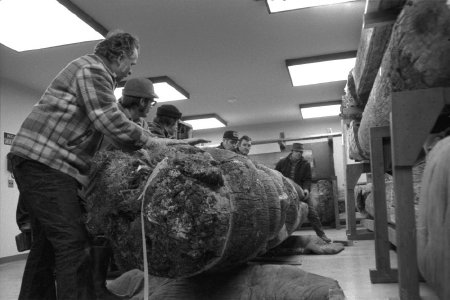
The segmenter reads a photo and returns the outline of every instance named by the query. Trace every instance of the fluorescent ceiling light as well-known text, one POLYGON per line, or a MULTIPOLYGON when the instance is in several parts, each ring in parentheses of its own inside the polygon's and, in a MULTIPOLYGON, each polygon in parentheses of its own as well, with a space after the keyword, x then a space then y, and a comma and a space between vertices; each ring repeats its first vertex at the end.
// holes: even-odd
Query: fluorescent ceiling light
POLYGON ((198 130, 205 129, 218 128, 227 126, 227 123, 217 115, 215 114, 210 114, 206 115, 202 115, 194 116, 183 117, 182 120, 187 123, 191 125, 193 128, 193 130, 198 130))
POLYGON ((164 102, 181 100, 185 100, 188 98, 182 94, 172 86, 166 82, 161 82, 159 83, 154 83, 154 86, 155 92, 158 96, 158 102, 164 102))
POLYGON ((186 100, 190 97, 189 93, 180 86, 169 77, 167 76, 161 76, 159 77, 154 77, 148 78, 154 83, 155 93, 160 97, 156 100, 159 102, 164 102, 182 100, 186 100))
POLYGON ((350 70, 354 67, 356 60, 356 50, 348 52, 304 58, 287 60, 286 63, 291 79, 293 86, 300 86, 316 84, 320 83, 347 80, 350 70))
POLYGON ((0 42, 6 46, 19 52, 24 51, 51 47, 82 42, 103 39, 103 36, 62 5, 55 0, 0 0, 0 42))
MULTIPOLYGON (((174 101, 181 100, 187 100, 190 96, 188 92, 186 91, 167 76, 162 76, 158 77, 148 77, 153 83, 154 89, 157 96, 158 94, 157 103, 164 102, 174 101)), ((122 91, 126 81, 119 83, 119 87, 115 89, 114 94, 118 100, 122 95, 122 91)))
POLYGON ((322 103, 310 104, 300 105, 300 110, 302 118, 305 119, 325 117, 332 116, 337 116, 340 114, 341 102, 339 101, 334 101, 330 102, 326 102, 322 103))
POLYGON ((311 7, 327 5, 341 3, 346 2, 357 1, 355 0, 266 0, 267 5, 270 13, 280 12, 311 7))

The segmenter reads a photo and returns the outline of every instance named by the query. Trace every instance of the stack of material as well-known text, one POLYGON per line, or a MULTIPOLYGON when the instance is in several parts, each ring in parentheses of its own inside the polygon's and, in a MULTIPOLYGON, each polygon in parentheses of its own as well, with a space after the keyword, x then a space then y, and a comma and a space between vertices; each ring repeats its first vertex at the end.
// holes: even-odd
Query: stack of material
POLYGON ((369 9, 374 6, 375 11, 400 12, 395 23, 380 23, 375 27, 363 29, 357 54, 356 64, 349 76, 342 105, 342 117, 345 122, 347 130, 350 158, 359 161, 370 159, 370 137, 369 132, 371 127, 388 126, 390 122, 391 103, 392 93, 411 90, 450 86, 450 46, 447 40, 449 24, 449 11, 445 0, 416 0, 412 1, 398 0, 383 0, 379 1, 368 2, 369 9), (355 108, 363 110, 362 118, 357 114, 348 112, 354 112, 355 108))
POLYGON ((140 213, 142 200, 149 272, 153 275, 172 278, 189 277, 199 273, 224 271, 242 264, 282 242, 306 219, 307 206, 299 201, 304 196, 298 194, 295 187, 278 172, 254 163, 245 157, 229 151, 217 149, 204 150, 191 146, 184 145, 139 151, 129 154, 118 151, 100 153, 96 156, 93 171, 94 187, 87 198, 89 214, 88 223, 89 231, 95 235, 105 235, 111 240, 117 264, 123 271, 143 267, 140 213))
POLYGON ((450 13, 445 1, 435 0, 416 0, 406 3, 393 28, 389 43, 384 55, 367 103, 364 110, 358 134, 361 147, 367 157, 370 157, 370 138, 369 131, 371 127, 386 126, 390 124, 390 118, 392 93, 401 91, 450 86, 450 44, 448 40, 450 21, 450 13))

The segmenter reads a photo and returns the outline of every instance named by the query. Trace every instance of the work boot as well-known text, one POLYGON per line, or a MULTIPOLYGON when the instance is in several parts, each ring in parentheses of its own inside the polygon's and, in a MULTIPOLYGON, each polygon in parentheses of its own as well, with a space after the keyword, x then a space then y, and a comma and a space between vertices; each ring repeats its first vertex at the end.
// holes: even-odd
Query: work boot
POLYGON ((106 282, 107 272, 110 260, 112 256, 112 251, 111 246, 107 245, 105 246, 92 246, 91 251, 91 255, 93 263, 93 276, 95 293, 98 300, 115 300, 124 299, 124 298, 114 294, 106 288, 106 282))

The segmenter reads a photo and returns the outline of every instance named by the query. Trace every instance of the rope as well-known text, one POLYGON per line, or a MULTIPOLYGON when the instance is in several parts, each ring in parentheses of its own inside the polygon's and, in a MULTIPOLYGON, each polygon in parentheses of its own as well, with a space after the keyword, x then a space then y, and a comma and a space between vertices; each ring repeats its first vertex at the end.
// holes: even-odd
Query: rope
POLYGON ((149 298, 149 285, 148 270, 148 266, 147 251, 146 244, 144 220, 144 202, 145 198, 143 192, 142 196, 141 207, 141 225, 143 252, 144 273, 144 300, 148 300, 149 298))
POLYGON ((142 243, 143 252, 144 274, 144 296, 143 300, 149 300, 149 288, 148 263, 147 252, 145 232, 144 219, 144 211, 145 193, 151 182, 156 176, 162 168, 166 166, 168 161, 167 157, 161 161, 156 167, 148 179, 142 193, 139 198, 141 198, 141 221, 142 243))

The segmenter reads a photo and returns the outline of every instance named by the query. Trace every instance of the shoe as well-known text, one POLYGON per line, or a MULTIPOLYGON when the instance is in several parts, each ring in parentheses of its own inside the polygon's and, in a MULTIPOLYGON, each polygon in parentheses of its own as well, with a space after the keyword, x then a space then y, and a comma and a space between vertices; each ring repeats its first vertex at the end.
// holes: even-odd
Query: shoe
POLYGON ((318 237, 322 238, 321 239, 327 243, 331 243, 333 241, 324 234, 318 237))
POLYGON ((106 283, 107 271, 108 267, 112 254, 112 249, 107 245, 103 246, 91 246, 91 256, 93 260, 93 275, 95 292, 97 300, 115 300, 126 299, 123 297, 115 294, 109 291, 106 287, 106 283))

